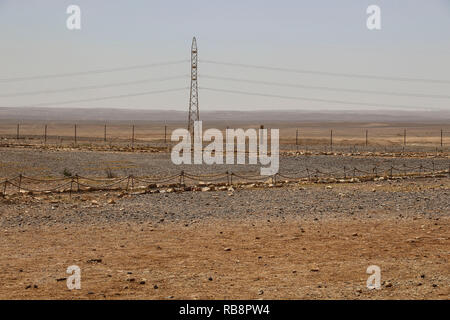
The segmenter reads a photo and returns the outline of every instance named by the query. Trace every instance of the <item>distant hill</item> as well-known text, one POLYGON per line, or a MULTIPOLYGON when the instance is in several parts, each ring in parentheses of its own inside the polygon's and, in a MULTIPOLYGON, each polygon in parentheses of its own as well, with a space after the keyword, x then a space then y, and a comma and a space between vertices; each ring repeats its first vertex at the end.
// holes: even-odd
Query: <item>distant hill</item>
MULTIPOLYGON (((295 111, 289 110, 265 111, 200 111, 201 119, 211 121, 267 121, 324 122, 334 121, 357 122, 431 122, 450 123, 450 109, 439 111, 356 111, 352 110, 332 111, 321 110, 317 111, 295 111)), ((175 122, 187 120, 187 111, 161 110, 112 109, 98 108, 0 108, 0 121, 5 120, 31 121, 35 120, 54 121, 125 121, 164 121, 175 122)))

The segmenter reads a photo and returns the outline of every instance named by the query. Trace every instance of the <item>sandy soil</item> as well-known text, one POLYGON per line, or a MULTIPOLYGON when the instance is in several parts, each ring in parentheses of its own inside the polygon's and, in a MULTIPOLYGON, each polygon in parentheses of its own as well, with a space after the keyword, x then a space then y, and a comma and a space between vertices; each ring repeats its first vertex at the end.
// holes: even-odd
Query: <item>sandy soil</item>
POLYGON ((387 218, 381 221, 374 221, 349 218, 344 219, 268 221, 247 223, 237 220, 220 219, 207 221, 195 225, 144 223, 122 223, 100 226, 60 226, 2 230, 0 245, 2 254, 0 283, 0 299, 38 298, 75 299, 81 298, 96 299, 308 299, 444 299, 450 298, 449 249, 449 217, 431 219, 422 218, 402 220, 387 218), (65 268, 75 264, 81 268, 82 290, 67 290, 65 268), (381 269, 382 289, 370 291, 366 287, 366 267, 377 264, 381 269))

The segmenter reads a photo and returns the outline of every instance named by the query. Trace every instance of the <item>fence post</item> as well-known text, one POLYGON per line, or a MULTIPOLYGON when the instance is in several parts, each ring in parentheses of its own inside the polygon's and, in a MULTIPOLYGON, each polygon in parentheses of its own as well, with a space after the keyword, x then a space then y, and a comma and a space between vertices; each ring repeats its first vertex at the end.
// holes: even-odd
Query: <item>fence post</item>
POLYGON ((72 176, 70 187, 70 193, 69 194, 71 198, 72 195, 72 191, 74 179, 72 176))
POLYGON ((298 146, 298 129, 296 129, 296 146, 298 146))
POLYGON ((406 146, 406 129, 404 129, 404 146, 406 146))
POLYGON ((165 125, 164 128, 164 143, 167 143, 167 125, 165 125))
POLYGON ((76 177, 77 188, 77 192, 81 191, 80 190, 79 177, 77 173, 75 177, 76 177))
POLYGON ((136 126, 132 125, 132 139, 131 144, 133 149, 134 147, 134 139, 135 131, 135 127, 136 126))
POLYGON ((47 124, 45 124, 44 129, 44 143, 46 146, 47 140, 47 124))
POLYGON ((108 141, 107 140, 107 126, 105 123, 104 128, 104 142, 108 141))
POLYGON ((17 124, 16 136, 16 140, 19 140, 20 138, 20 124, 17 124))
POLYGON ((180 174, 180 185, 184 185, 184 171, 182 170, 180 174))
POLYGON ((332 152, 333 150, 333 130, 331 130, 330 135, 330 146, 332 152))
POLYGON ((22 175, 22 174, 19 174, 18 190, 19 193, 21 189, 22 175))
POLYGON ((368 144, 368 130, 366 130, 365 141, 365 145, 367 148, 368 144))
POLYGON ((74 142, 76 146, 77 143, 77 126, 75 123, 74 128, 74 142))
POLYGON ((442 149, 443 146, 443 129, 441 129, 440 132, 440 145, 442 149))

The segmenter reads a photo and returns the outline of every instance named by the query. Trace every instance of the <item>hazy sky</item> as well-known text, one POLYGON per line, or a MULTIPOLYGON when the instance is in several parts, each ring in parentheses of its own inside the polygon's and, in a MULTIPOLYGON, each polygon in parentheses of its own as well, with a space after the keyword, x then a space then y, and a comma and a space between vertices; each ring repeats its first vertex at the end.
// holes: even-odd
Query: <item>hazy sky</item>
MULTIPOLYGON (((104 0, 0 0, 0 36, 1 42, 0 107, 24 106, 189 87, 189 66, 191 37, 197 36, 199 51, 200 110, 231 109, 240 110, 273 109, 374 109, 394 105, 416 108, 450 109, 450 0, 370 0, 313 0, 307 1, 221 0, 161 1, 139 0, 124 1, 104 0), (336 73, 366 74, 387 77, 422 78, 448 81, 441 83, 366 79, 243 68, 202 63, 202 59, 207 60, 336 73), (115 68, 180 60, 187 60, 180 64, 133 70, 57 78, 17 81, 7 80, 16 77, 78 72, 90 70, 115 68), (306 86, 431 95, 435 97, 397 96, 237 82, 214 79, 210 76, 256 80, 306 86), (86 86, 96 86, 160 78, 175 78, 171 80, 140 83, 122 86, 33 95, 7 96, 18 92, 44 91, 86 86), (202 90, 202 87, 271 95, 366 103, 374 106, 368 106, 320 101, 307 101, 202 90), (370 32, 366 26, 366 9, 371 3, 381 6, 382 30, 370 32), (66 8, 72 4, 80 5, 82 30, 70 32, 66 27, 66 8)), ((186 90, 110 100, 83 102, 59 105, 63 107, 108 107, 187 110, 190 91, 186 90)))

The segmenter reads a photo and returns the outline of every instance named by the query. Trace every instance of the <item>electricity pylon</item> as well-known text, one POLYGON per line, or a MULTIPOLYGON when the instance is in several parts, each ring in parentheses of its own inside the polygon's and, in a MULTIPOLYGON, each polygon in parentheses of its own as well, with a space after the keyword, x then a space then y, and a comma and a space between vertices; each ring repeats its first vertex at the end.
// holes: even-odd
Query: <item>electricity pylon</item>
POLYGON ((196 38, 194 37, 192 41, 191 54, 191 74, 190 97, 189 105, 188 126, 188 131, 192 132, 194 127, 194 121, 200 121, 199 115, 198 94, 197 71, 198 60, 197 53, 197 47, 196 38))

